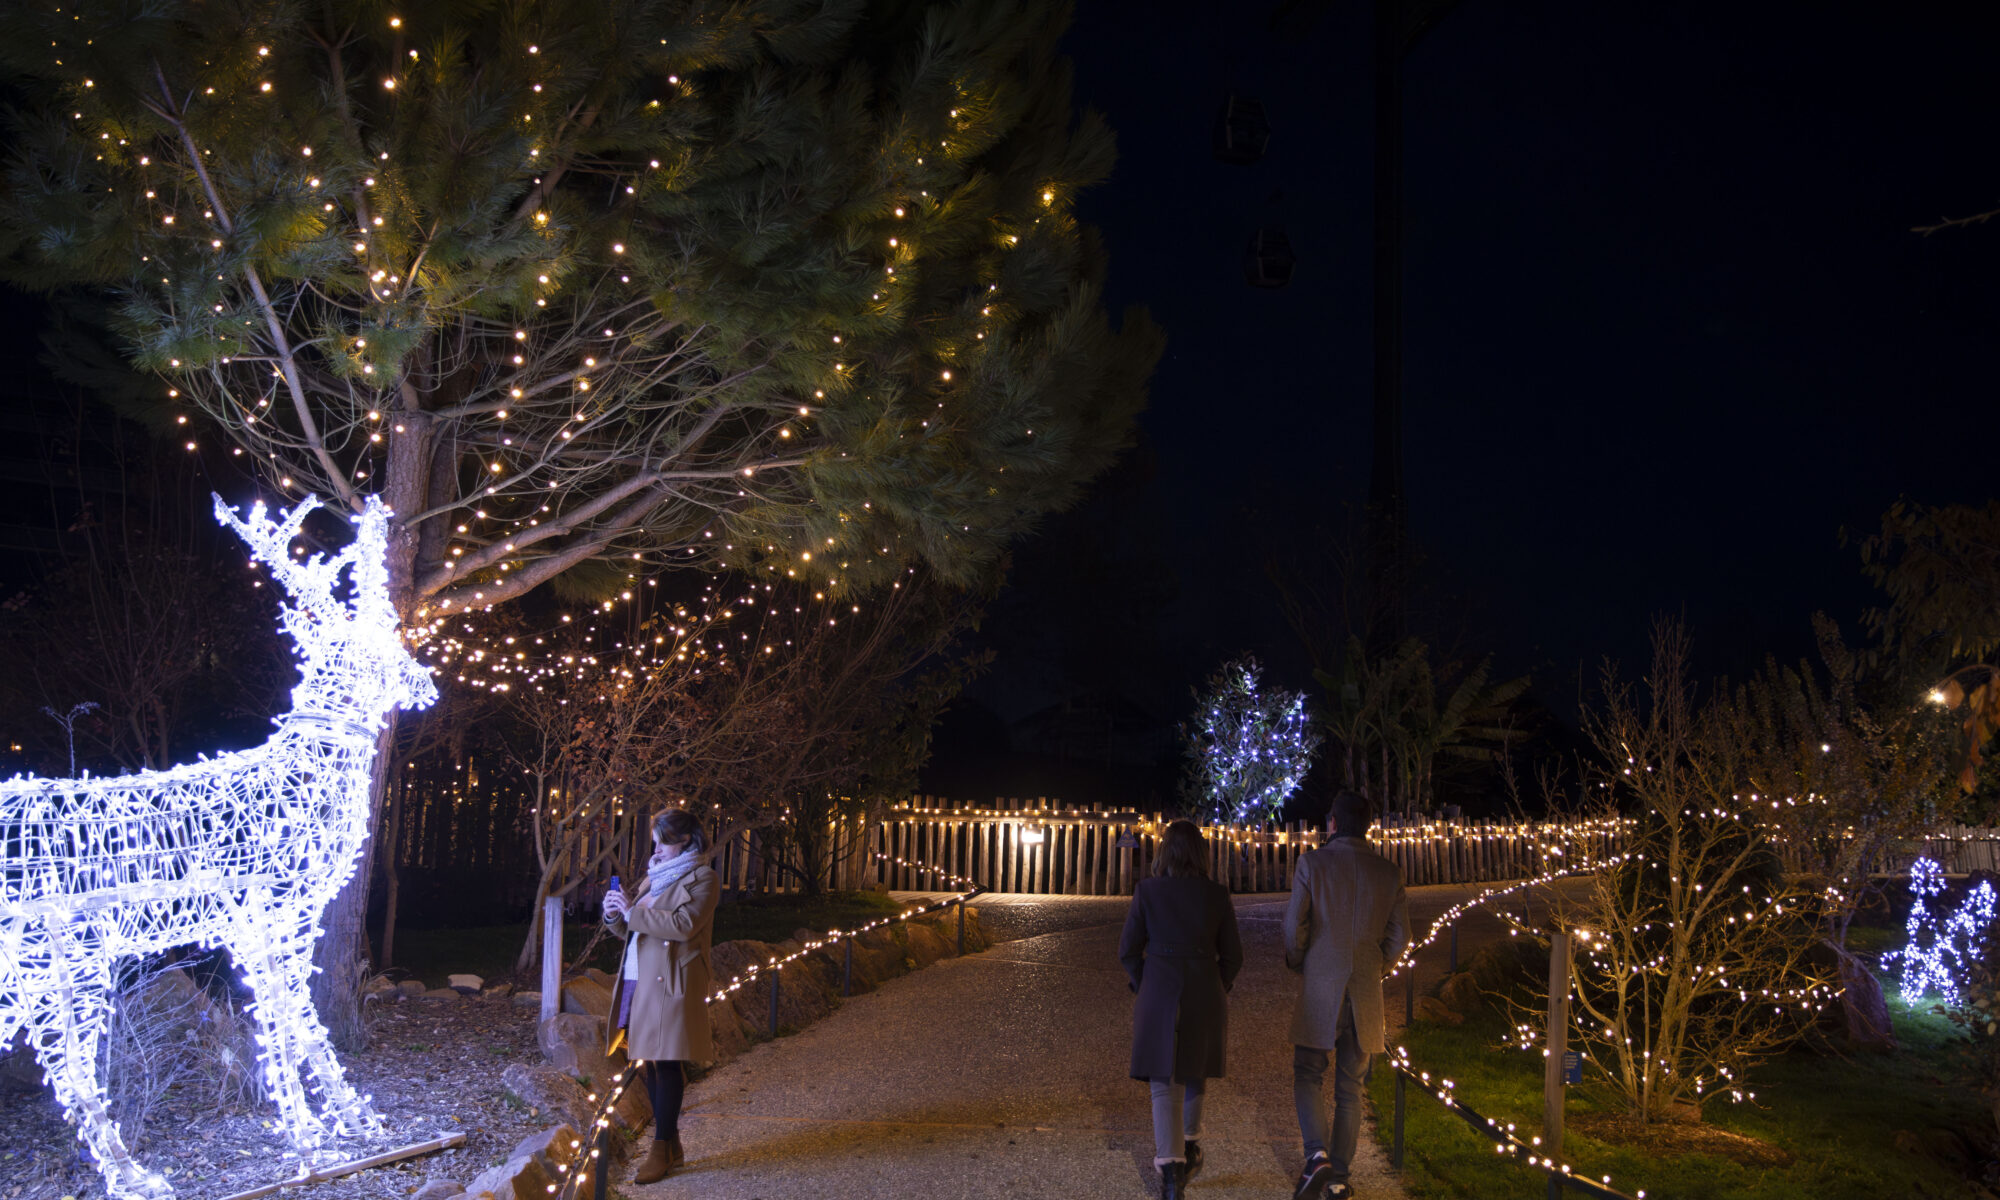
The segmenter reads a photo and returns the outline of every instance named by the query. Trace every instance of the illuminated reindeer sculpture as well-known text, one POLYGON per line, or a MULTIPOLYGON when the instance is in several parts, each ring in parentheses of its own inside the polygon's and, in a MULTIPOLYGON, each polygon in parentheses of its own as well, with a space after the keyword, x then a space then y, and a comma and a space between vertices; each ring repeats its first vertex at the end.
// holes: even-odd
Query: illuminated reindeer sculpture
POLYGON ((244 521, 217 498, 216 517, 239 533, 289 595, 281 623, 295 644, 303 676, 273 736, 260 747, 159 771, 95 779, 16 778, 0 783, 0 1046, 23 1029, 62 1105, 97 1161, 112 1196, 157 1199, 173 1194, 165 1179, 137 1163, 121 1139, 96 1076, 117 960, 192 943, 226 947, 254 993, 264 1079, 293 1146, 305 1154, 335 1137, 380 1132, 380 1118, 347 1081, 308 996, 311 960, 324 908, 355 870, 370 817, 370 783, 378 731, 394 706, 427 707, 437 696, 428 672, 405 650, 388 593, 384 559, 389 512, 370 497, 350 547, 333 556, 294 561, 287 548, 317 501, 309 498, 274 523, 258 503, 244 521), (308 1102, 302 1071, 317 1085, 319 1112, 308 1102), (338 593, 342 571, 349 573, 347 600, 338 593))

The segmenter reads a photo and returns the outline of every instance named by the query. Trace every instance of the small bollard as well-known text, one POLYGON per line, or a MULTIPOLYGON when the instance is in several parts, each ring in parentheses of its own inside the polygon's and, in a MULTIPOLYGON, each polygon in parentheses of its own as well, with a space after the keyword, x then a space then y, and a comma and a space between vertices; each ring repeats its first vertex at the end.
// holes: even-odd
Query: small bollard
POLYGON ((779 1006, 780 990, 780 972, 774 968, 769 972, 770 986, 769 1017, 769 1033, 774 1040, 778 1033, 779 1006))
POLYGON ((609 1133, 608 1127, 601 1127, 598 1131, 595 1140, 596 1155, 592 1160, 589 1168, 592 1172, 594 1200, 607 1200, 608 1190, 608 1170, 609 1158, 607 1141, 609 1133))
POLYGON ((1392 1167, 1400 1169, 1403 1165, 1404 1151, 1404 1127, 1406 1078, 1400 1070, 1396 1074, 1394 1085, 1392 1145, 1390 1159, 1392 1167))
POLYGON ((853 962, 853 936, 849 934, 843 938, 845 952, 844 956, 843 985, 842 993, 843 997, 852 996, 853 962))

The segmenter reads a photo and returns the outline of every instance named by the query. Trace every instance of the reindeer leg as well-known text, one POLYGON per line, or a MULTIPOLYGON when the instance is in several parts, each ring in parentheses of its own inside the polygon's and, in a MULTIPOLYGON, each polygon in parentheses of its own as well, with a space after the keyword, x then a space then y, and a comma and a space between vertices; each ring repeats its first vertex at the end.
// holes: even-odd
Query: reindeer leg
POLYGON ((168 1200, 174 1193, 163 1177, 142 1167, 132 1156, 106 1106, 96 1074, 98 1050, 110 1016, 109 963, 98 957, 72 957, 63 934, 51 925, 50 932, 56 952, 51 963, 55 986, 26 1003, 24 1018, 29 1040, 59 1101, 98 1164, 109 1195, 124 1200, 168 1200))
POLYGON ((311 971, 310 944, 287 936, 284 915, 271 907, 267 894, 251 892, 223 937, 236 965, 255 996, 254 1012, 262 1031, 262 1059, 267 1089, 278 1106, 285 1133, 294 1148, 304 1154, 324 1144, 332 1133, 310 1108, 300 1073, 315 1046, 325 1041, 306 986, 311 971))

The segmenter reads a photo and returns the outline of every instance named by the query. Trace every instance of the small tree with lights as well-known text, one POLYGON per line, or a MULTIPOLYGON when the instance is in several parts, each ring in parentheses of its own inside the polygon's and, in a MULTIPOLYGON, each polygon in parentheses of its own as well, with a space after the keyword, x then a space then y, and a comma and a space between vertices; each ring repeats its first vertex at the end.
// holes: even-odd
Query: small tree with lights
MULTIPOLYGON (((1664 625, 1655 632, 1653 666, 1643 693, 1607 674, 1605 700, 1587 726, 1603 767, 1589 788, 1637 820, 1619 860, 1591 877, 1585 897, 1556 907, 1555 926, 1573 936, 1570 1041, 1596 1069, 1590 1077, 1638 1122, 1696 1118, 1715 1099, 1752 1100, 1747 1071, 1800 1039, 1838 987, 1809 957, 1821 912, 1817 887, 1786 879, 1776 848, 1743 788, 1745 762, 1739 744, 1715 706, 1697 706, 1686 674, 1687 638, 1678 626, 1664 625)), ((1519 1012, 1516 1027, 1531 1046, 1542 1023, 1536 1005, 1519 1012)), ((1516 920, 1520 932, 1542 934, 1540 927, 1516 920)))
POLYGON ((1265 688, 1257 660, 1246 655, 1219 668, 1197 695, 1196 713, 1183 729, 1187 743, 1186 796, 1198 812, 1219 824, 1245 824, 1272 821, 1308 773, 1321 739, 1302 692, 1265 688))

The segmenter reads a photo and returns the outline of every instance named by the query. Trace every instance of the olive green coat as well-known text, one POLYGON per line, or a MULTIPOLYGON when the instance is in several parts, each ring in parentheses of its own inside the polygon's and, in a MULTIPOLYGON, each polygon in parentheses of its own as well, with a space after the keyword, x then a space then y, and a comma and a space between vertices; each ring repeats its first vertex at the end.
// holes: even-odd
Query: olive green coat
POLYGON ((635 985, 627 1031, 627 1055, 632 1060, 712 1062, 715 1054, 705 997, 712 991, 711 944, 713 919, 720 889, 716 872, 706 864, 696 867, 661 896, 642 901, 608 923, 613 932, 637 941, 637 980, 624 980, 622 952, 606 1026, 607 1046, 616 1046, 616 1023, 626 987, 635 985))

